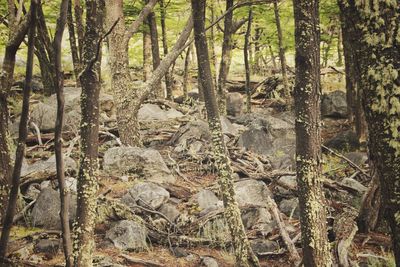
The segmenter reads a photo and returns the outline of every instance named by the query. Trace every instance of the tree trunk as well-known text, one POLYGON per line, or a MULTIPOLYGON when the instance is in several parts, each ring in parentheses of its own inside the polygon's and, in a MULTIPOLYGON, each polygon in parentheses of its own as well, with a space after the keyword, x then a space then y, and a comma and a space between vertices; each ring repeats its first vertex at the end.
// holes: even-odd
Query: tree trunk
POLYGON ((276 70, 277 69, 276 58, 271 45, 269 44, 268 46, 271 58, 273 65, 274 70, 276 70))
POLYGON ((342 32, 341 28, 338 28, 338 33, 337 50, 338 57, 337 66, 339 66, 339 67, 343 66, 343 57, 342 52, 343 54, 342 45, 342 32))
POLYGON ((184 67, 183 87, 183 94, 184 100, 185 102, 188 98, 188 88, 190 73, 190 55, 192 47, 192 45, 189 45, 187 49, 185 58, 184 67))
POLYGON ((12 226, 15 213, 19 190, 21 169, 25 151, 26 144, 25 144, 28 132, 29 107, 29 103, 32 81, 33 64, 36 23, 36 13, 38 4, 36 0, 32 0, 30 9, 31 17, 28 41, 28 47, 26 71, 25 84, 23 94, 23 98, 22 109, 19 128, 19 134, 14 167, 12 175, 12 180, 8 203, 3 224, 0 242, 0 260, 6 257, 8 242, 12 226))
MULTIPOLYGON (((216 88, 218 87, 217 74, 216 75, 217 69, 217 60, 215 42, 215 32, 214 27, 211 27, 210 30, 210 37, 209 35, 210 41, 210 50, 212 66, 211 68, 214 81, 214 84, 216 88)), ((209 9, 210 11, 210 24, 214 22, 216 18, 215 13, 215 5, 214 1, 211 1, 209 9)))
POLYGON ((30 13, 19 22, 13 15, 16 12, 14 2, 8 1, 8 10, 9 16, 8 20, 9 26, 9 33, 8 40, 5 47, 5 52, 2 67, 2 75, 0 75, 0 205, 0 222, 2 222, 7 205, 7 200, 11 183, 12 167, 9 144, 10 136, 8 131, 9 113, 7 99, 13 82, 16 54, 28 30, 31 17, 30 13))
POLYGON ((62 0, 60 7, 60 14, 57 23, 55 35, 53 43, 54 56, 55 78, 57 87, 55 89, 57 97, 57 115, 55 125, 55 136, 54 141, 56 161, 57 177, 59 187, 61 207, 60 208, 60 217, 62 229, 63 249, 66 265, 66 267, 72 267, 72 245, 70 233, 69 218, 69 190, 66 185, 64 173, 64 161, 62 149, 62 137, 64 117, 64 100, 63 83, 64 81, 61 60, 62 46, 62 39, 66 22, 67 20, 68 10, 72 11, 70 7, 71 0, 62 0))
POLYGON ((79 57, 81 60, 81 65, 82 63, 82 53, 84 38, 84 34, 83 15, 83 11, 80 0, 73 0, 74 2, 74 11, 76 26, 78 43, 79 57))
POLYGON ((143 37, 143 69, 144 81, 145 81, 149 80, 152 72, 151 61, 151 36, 149 32, 150 31, 150 27, 148 22, 146 22, 145 24, 144 22, 143 37))
MULTIPOLYGON (((163 52, 164 58, 168 53, 168 43, 167 39, 166 22, 166 6, 164 0, 159 0, 160 9, 161 23, 162 36, 163 52)), ((169 71, 168 70, 165 76, 165 82, 167 95, 172 95, 172 87, 173 83, 172 82, 172 78, 169 73, 169 71)))
POLYGON ((77 84, 77 86, 80 86, 79 79, 79 75, 81 67, 81 63, 80 59, 79 50, 77 45, 74 22, 72 10, 72 0, 69 0, 68 10, 67 23, 68 23, 69 39, 70 45, 74 71, 75 77, 77 84))
POLYGON ((259 266, 258 259, 254 254, 247 239, 246 233, 241 219, 241 215, 235 197, 235 193, 233 188, 232 171, 227 151, 222 134, 221 125, 217 103, 213 88, 213 82, 209 59, 207 43, 205 32, 205 12, 206 0, 192 0, 192 12, 194 23, 194 30, 196 51, 198 60, 198 67, 200 79, 204 92, 204 96, 207 112, 209 125, 213 138, 212 138, 215 161, 217 167, 220 185, 225 208, 225 217, 231 233, 233 247, 234 247, 237 266, 259 266))
POLYGON ((88 267, 93 266, 92 261, 92 257, 94 249, 94 235, 96 200, 96 196, 98 188, 97 174, 98 170, 98 142, 99 120, 99 94, 101 85, 99 79, 100 61, 99 54, 101 50, 101 39, 104 11, 104 1, 92 0, 86 0, 86 26, 84 39, 83 54, 84 69, 80 77, 82 87, 81 100, 81 105, 82 117, 80 129, 81 135, 81 141, 80 164, 78 176, 78 195, 77 224, 76 228, 77 238, 74 245, 75 266, 80 267, 88 267))
POLYGON ((400 40, 398 36, 400 29, 400 12, 398 3, 383 1, 375 5, 370 5, 366 2, 359 3, 354 1, 341 2, 341 6, 347 8, 352 19, 361 35, 358 41, 361 76, 359 87, 363 89, 362 93, 365 115, 368 126, 370 155, 374 165, 377 169, 380 180, 382 203, 384 210, 384 215, 390 227, 396 266, 400 266, 400 143, 399 139, 400 113, 400 61, 400 40))
MULTIPOLYGON (((226 81, 228 76, 231 60, 232 40, 231 38, 233 22, 233 12, 231 11, 226 14, 224 21, 224 28, 223 39, 221 60, 219 68, 218 85, 218 102, 219 110, 222 115, 226 114, 226 81)), ((233 6, 234 0, 226 0, 226 10, 230 10, 233 6)))
POLYGON ((295 32, 296 53, 295 57, 296 69, 296 76, 294 93, 295 101, 296 125, 295 124, 296 136, 296 164, 301 228, 302 236, 303 262, 305 266, 331 266, 332 264, 328 240, 327 239, 325 200, 322 189, 321 175, 321 147, 320 124, 320 50, 319 46, 320 42, 319 27, 319 5, 318 0, 306 1, 298 0, 294 0, 295 32))
MULTIPOLYGON (((155 70, 160 64, 160 54, 159 50, 158 33, 156 20, 155 13, 151 12, 148 16, 147 18, 150 29, 151 47, 152 54, 153 70, 155 70)), ((155 89, 154 95, 158 98, 162 98, 161 99, 165 98, 163 90, 161 86, 161 79, 159 83, 159 84, 155 89)), ((167 96, 168 99, 172 99, 172 95, 168 95, 170 96, 167 96)))
POLYGON ((334 33, 334 28, 332 25, 329 30, 329 38, 323 51, 323 62, 322 66, 326 68, 328 66, 329 54, 330 50, 332 46, 333 39, 334 33))
POLYGON ((281 69, 282 79, 284 87, 284 92, 285 96, 289 97, 291 92, 289 87, 286 68, 286 62, 285 49, 283 43, 283 36, 281 27, 279 11, 278 4, 278 0, 274 0, 274 7, 275 21, 277 29, 278 38, 279 52, 279 56, 281 65, 281 69))
POLYGON ((244 51, 245 74, 246 78, 246 99, 247 97, 246 105, 246 109, 247 113, 251 113, 251 97, 250 78, 250 74, 251 70, 250 69, 248 52, 249 48, 249 43, 251 36, 251 32, 252 16, 252 7, 249 8, 248 19, 248 23, 246 32, 245 36, 244 51))

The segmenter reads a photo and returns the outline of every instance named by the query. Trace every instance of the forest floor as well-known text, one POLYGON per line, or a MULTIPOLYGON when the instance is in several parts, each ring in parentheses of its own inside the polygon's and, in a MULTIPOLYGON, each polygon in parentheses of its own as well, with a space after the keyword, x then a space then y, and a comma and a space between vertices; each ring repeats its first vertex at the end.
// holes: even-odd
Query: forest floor
MULTIPOLYGON (((203 109, 196 104, 178 105, 173 103, 160 102, 147 104, 152 108, 157 104, 163 112, 174 110, 184 115, 171 119, 145 119, 141 124, 145 148, 158 151, 170 172, 164 176, 173 175, 174 182, 160 181, 156 183, 168 191, 170 197, 162 203, 172 205, 177 217, 166 212, 159 205, 149 212, 131 209, 144 220, 149 232, 145 247, 136 252, 131 248, 122 250, 113 246, 108 233, 115 224, 124 217, 111 215, 97 224, 95 234, 96 245, 95 266, 234 266, 234 258, 228 245, 219 233, 226 231, 227 225, 220 222, 221 214, 217 201, 209 212, 205 212, 198 197, 199 192, 211 191, 212 196, 219 196, 217 178, 213 169, 208 140, 201 132, 201 126, 193 130, 192 136, 186 136, 191 129, 185 127, 195 121, 204 121, 204 115, 199 115, 197 111, 203 109), (183 243, 179 235, 192 238, 193 242, 183 243), (159 230, 153 230, 160 224, 159 230), (160 235, 156 238, 154 231, 160 235)), ((228 117, 228 124, 234 122, 226 136, 233 167, 236 173, 236 184, 251 181, 258 184, 261 180, 263 190, 268 190, 279 207, 281 218, 300 255, 300 228, 297 203, 290 202, 296 198, 296 184, 293 180, 293 168, 290 163, 291 151, 283 149, 283 154, 290 154, 287 160, 278 149, 274 155, 260 155, 257 151, 259 136, 244 137, 244 132, 250 133, 257 129, 260 118, 266 117, 267 125, 260 134, 282 134, 290 139, 288 144, 284 139, 281 144, 271 140, 273 146, 293 146, 293 121, 293 115, 287 111, 281 100, 269 99, 270 94, 255 93, 253 108, 255 119, 241 115, 228 117), (278 168, 273 163, 275 157, 283 157, 278 168), (255 143, 246 145, 246 141, 255 143)), ((63 258, 59 229, 37 225, 31 208, 22 214, 13 232, 8 256, 20 266, 63 266, 63 258)), ((329 208, 330 230, 334 232, 338 222, 346 209, 358 210, 364 193, 370 180, 342 158, 330 153, 325 153, 323 158, 324 188, 329 208)), ((266 207, 259 208, 256 203, 258 198, 251 196, 252 192, 241 192, 240 196, 246 205, 241 206, 249 237, 254 243, 263 266, 291 266, 285 244, 281 238, 280 231, 266 207), (268 215, 260 215, 263 211, 268 215)), ((112 165, 106 166, 109 150, 117 147, 115 123, 107 119, 102 121, 100 140, 100 155, 99 195, 111 201, 124 199, 128 191, 139 183, 146 183, 152 172, 143 167, 143 177, 138 177, 130 172, 122 173, 124 157, 117 158, 117 169, 112 165)), ((385 225, 381 225, 378 232, 356 234, 348 250, 351 266, 394 266, 390 250, 391 244, 385 225)), ((353 140, 345 134, 352 130, 350 124, 346 118, 326 117, 323 122, 322 139, 340 155, 353 156, 359 167, 368 172, 365 148, 362 144, 353 146, 353 140)), ((26 156, 28 169, 38 163, 44 164, 53 154, 52 133, 51 129, 40 132, 43 145, 38 144, 38 137, 34 132, 29 135, 26 156)), ((40 199, 45 181, 54 181, 54 171, 45 168, 22 177, 24 200, 20 210, 29 203, 40 199)), ((79 147, 76 120, 64 134, 64 150, 74 161, 78 163, 79 147)), ((342 88, 341 78, 328 78, 330 86, 325 86, 324 93, 328 94, 342 88)), ((333 252, 337 254, 336 245, 342 233, 334 233, 330 237, 333 252)), ((32 100, 33 109, 47 100, 38 93, 32 100)), ((111 118, 112 105, 106 100, 104 105, 111 105, 105 112, 111 118)), ((14 119, 18 118, 18 108, 13 108, 14 119)), ((152 110, 142 116, 153 116, 156 111, 152 110)), ((67 174, 76 178, 76 170, 67 174)), ((13 103, 19 103, 17 95, 13 103)), ((355 227, 351 221, 348 228, 355 227)), ((248 190, 255 190, 252 184, 248 190)))

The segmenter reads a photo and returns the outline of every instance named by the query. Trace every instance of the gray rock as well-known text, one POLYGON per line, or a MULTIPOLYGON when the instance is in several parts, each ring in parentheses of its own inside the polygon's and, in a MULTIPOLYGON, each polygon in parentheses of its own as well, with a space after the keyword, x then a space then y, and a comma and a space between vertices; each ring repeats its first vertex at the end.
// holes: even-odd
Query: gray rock
POLYGON ((142 225, 136 222, 128 220, 123 220, 116 223, 111 229, 106 232, 106 238, 112 242, 116 248, 123 250, 134 251, 139 251, 147 249, 146 237, 147 239, 147 232, 146 228, 142 225))
POLYGON ((350 152, 343 155, 346 157, 350 160, 357 165, 361 165, 365 164, 368 160, 368 155, 364 152, 350 152))
POLYGON ((50 105, 39 102, 39 103, 33 106, 30 117, 32 121, 33 122, 38 126, 41 131, 49 131, 54 130, 56 117, 56 112, 57 110, 55 105, 50 105))
MULTIPOLYGON (((289 186, 289 187, 293 188, 297 188, 297 183, 296 176, 281 176, 278 180, 279 182, 289 186)), ((276 188, 278 193, 282 195, 291 195, 292 193, 291 191, 278 185, 276 188)))
POLYGON ((228 93, 226 97, 227 114, 231 116, 237 116, 241 114, 242 114, 244 103, 243 96, 239 93, 228 93))
POLYGON ((209 144, 211 140, 211 136, 207 122, 200 120, 194 120, 196 121, 191 121, 182 127, 174 134, 168 144, 175 146, 175 152, 190 151, 195 154, 199 153, 202 149, 207 149, 207 144, 209 144))
POLYGON ((360 194, 363 194, 367 189, 367 187, 366 187, 356 180, 352 178, 345 178, 342 180, 342 184, 343 184, 354 189, 355 190, 360 194))
POLYGON ((217 261, 214 258, 210 257, 202 257, 201 260, 201 266, 210 267, 217 267, 219 266, 217 261))
POLYGON ((325 142, 324 145, 330 148, 337 150, 342 150, 349 151, 358 149, 360 147, 360 143, 358 138, 355 132, 349 131, 344 131, 346 132, 342 132, 325 142))
POLYGON ((272 217, 272 216, 266 208, 251 208, 253 209, 248 209, 244 211, 242 211, 242 215, 241 217, 244 225, 246 229, 258 230, 262 232, 264 234, 262 235, 267 235, 273 231, 275 227, 275 222, 272 217))
POLYGON ((192 199, 198 206, 201 212, 202 211, 206 209, 214 208, 214 209, 218 207, 220 202, 216 195, 212 191, 204 189, 203 189, 193 196, 192 199))
POLYGON ((266 206, 266 201, 268 196, 272 198, 272 194, 264 182, 250 179, 249 180, 239 181, 234 184, 234 188, 236 195, 236 200, 240 206, 251 205, 266 206))
POLYGON ((136 184, 123 196, 122 201, 128 205, 128 206, 132 206, 137 204, 145 207, 150 206, 154 209, 158 209, 162 205, 167 202, 170 196, 169 192, 163 188, 154 183, 144 182, 145 183, 136 184))
POLYGON ((326 94, 324 94, 321 99, 321 115, 324 117, 345 118, 347 118, 347 108, 346 93, 342 91, 337 90, 326 94))
POLYGON ((175 183, 175 178, 165 163, 160 153, 156 150, 150 148, 128 147, 115 147, 107 150, 104 155, 104 160, 103 167, 105 172, 110 174, 123 176, 124 175, 130 175, 149 181, 161 183, 175 183))
POLYGON ((35 200, 39 196, 41 189, 39 184, 35 183, 29 185, 24 195, 24 197, 29 198, 31 200, 35 200))
MULTIPOLYGON (((31 165, 26 166, 26 167, 21 170, 21 177, 32 176, 41 177, 48 176, 54 176, 56 173, 56 163, 55 154, 45 161, 38 161, 31 165)), ((64 165, 66 173, 72 173, 76 171, 77 169, 77 165, 75 161, 71 158, 69 157, 64 157, 64 165)))
POLYGON ((34 249, 36 253, 42 253, 57 254, 57 253, 60 248, 60 240, 56 239, 42 239, 35 245, 34 249))
POLYGON ((276 242, 268 240, 257 239, 255 240, 251 240, 250 243, 251 246, 254 252, 254 253, 259 254, 267 253, 276 251, 279 249, 279 245, 276 242))
POLYGON ((166 111, 162 109, 157 105, 153 104, 144 104, 139 110, 138 116, 139 120, 146 120, 144 121, 153 120, 157 120, 164 121, 170 119, 178 118, 183 116, 184 115, 180 112, 174 109, 170 109, 166 111))
POLYGON ((160 208, 159 211, 165 215, 169 220, 173 222, 180 216, 180 212, 179 211, 176 207, 177 206, 168 203, 164 203, 160 208))
POLYGON ((295 165, 295 142, 296 138, 294 128, 294 124, 289 123, 286 121, 270 116, 260 116, 256 114, 250 115, 244 115, 236 121, 239 123, 244 123, 249 125, 247 130, 240 135, 238 142, 238 146, 259 154, 265 155, 270 158, 272 166, 276 169, 284 169, 286 168, 293 169, 295 165))
POLYGON ((283 213, 288 216, 292 216, 292 218, 299 219, 300 215, 298 198, 293 198, 289 199, 284 199, 280 202, 279 206, 279 210, 283 213))
MULTIPOLYGON (((59 230, 61 229, 60 216, 60 199, 59 192, 55 190, 50 187, 47 187, 41 191, 33 208, 31 214, 32 218, 32 222, 34 226, 42 227, 46 229, 54 229, 59 230)), ((71 224, 76 215, 77 203, 77 198, 75 194, 70 194, 70 200, 69 213, 70 222, 71 224)))

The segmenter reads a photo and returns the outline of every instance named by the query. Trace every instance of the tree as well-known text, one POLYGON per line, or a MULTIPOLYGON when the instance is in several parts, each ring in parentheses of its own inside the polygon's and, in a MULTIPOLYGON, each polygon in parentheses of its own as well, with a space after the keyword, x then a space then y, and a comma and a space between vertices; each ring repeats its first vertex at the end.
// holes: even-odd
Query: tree
POLYGON ((246 80, 246 93, 247 99, 246 106, 246 110, 249 114, 251 111, 251 98, 250 77, 250 72, 251 72, 250 68, 248 50, 249 52, 249 44, 251 36, 250 37, 251 33, 252 15, 252 7, 249 8, 248 20, 248 24, 245 36, 244 53, 245 72, 246 80))
POLYGON ((0 201, 1 205, 0 212, 0 221, 5 213, 5 209, 7 206, 7 199, 9 188, 11 184, 12 166, 10 155, 10 148, 9 146, 10 138, 8 130, 9 116, 8 104, 7 101, 13 81, 15 65, 16 54, 29 28, 31 12, 29 12, 26 16, 22 16, 22 5, 18 9, 15 5, 13 0, 7 0, 8 16, 8 39, 5 48, 5 52, 2 67, 2 72, 0 76, 0 201))
POLYGON ((360 72, 361 77, 359 85, 362 89, 363 103, 366 119, 368 125, 369 139, 368 147, 370 151, 371 159, 377 169, 380 180, 381 192, 385 218, 390 226, 396 265, 400 265, 400 136, 399 132, 400 126, 400 42, 399 34, 400 30, 400 7, 397 1, 374 1, 372 6, 367 2, 361 2, 352 0, 345 3, 352 12, 351 20, 362 37, 356 41, 359 48, 360 72))
POLYGON ((26 140, 28 133, 27 124, 28 126, 29 112, 29 102, 32 82, 34 47, 36 24, 38 2, 36 0, 32 0, 31 3, 30 12, 28 44, 28 50, 25 82, 23 96, 22 112, 19 127, 19 134, 15 160, 12 176, 12 181, 7 208, 2 229, 0 243, 0 264, 6 256, 9 238, 15 213, 19 190, 20 179, 22 164, 24 157, 26 144, 26 140))
POLYGON ((207 41, 205 34, 205 14, 206 0, 192 0, 192 13, 194 24, 194 29, 195 43, 198 62, 198 68, 200 80, 203 88, 205 104, 207 112, 208 122, 212 137, 213 149, 216 168, 218 170, 219 182, 222 194, 225 210, 225 217, 231 233, 233 247, 235 252, 236 264, 239 266, 259 266, 258 260, 251 248, 245 232, 239 208, 235 198, 232 176, 233 172, 231 168, 227 149, 224 142, 221 126, 220 118, 216 99, 214 91, 212 75, 209 58, 207 41))
MULTIPOLYGON (((168 53, 168 42, 167 38, 166 21, 166 9, 167 7, 164 0, 160 0, 159 2, 160 8, 160 18, 161 22, 162 38, 163 52, 164 58, 168 53)), ((172 96, 172 78, 169 73, 169 71, 168 70, 165 76, 165 82, 167 94, 167 99, 169 94, 172 96)))
POLYGON ((305 266, 331 266, 332 263, 327 236, 325 201, 322 189, 321 178, 321 147, 320 124, 320 51, 319 46, 320 42, 319 27, 319 4, 318 0, 307 1, 301 0, 294 0, 295 30, 296 53, 295 58, 296 70, 295 87, 294 91, 295 103, 296 123, 295 127, 296 135, 296 167, 298 186, 298 195, 299 199, 303 254, 303 261, 305 266))
POLYGON ((92 266, 92 256, 94 248, 94 241, 93 236, 95 223, 96 199, 96 195, 98 188, 97 176, 98 162, 98 143, 99 121, 99 96, 101 84, 99 79, 101 43, 103 39, 102 35, 102 31, 104 12, 104 1, 94 0, 86 0, 86 22, 83 47, 83 70, 80 76, 80 81, 82 86, 81 101, 81 106, 82 116, 80 128, 81 138, 80 165, 78 175, 78 197, 76 225, 76 230, 77 238, 74 242, 74 265, 78 267, 87 267, 92 266))

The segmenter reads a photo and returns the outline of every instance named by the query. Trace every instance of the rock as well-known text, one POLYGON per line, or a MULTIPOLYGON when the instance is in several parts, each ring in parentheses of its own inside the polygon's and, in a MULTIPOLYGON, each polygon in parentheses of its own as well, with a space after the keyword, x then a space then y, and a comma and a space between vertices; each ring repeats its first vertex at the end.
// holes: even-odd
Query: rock
POLYGON ((165 163, 160 153, 156 150, 150 148, 128 147, 115 147, 107 150, 104 155, 104 161, 103 165, 104 171, 115 176, 116 175, 130 175, 149 181, 160 183, 175 183, 175 178, 165 163))
POLYGON ((228 93, 226 97, 226 102, 227 114, 231 116, 237 116, 241 114, 242 114, 244 103, 243 96, 239 93, 228 93))
POLYGON ((284 199, 280 202, 279 206, 279 210, 286 215, 296 219, 299 219, 300 215, 298 198, 293 198, 289 199, 284 199))
MULTIPOLYGON (((68 188, 70 192, 72 192, 76 193, 77 191, 77 179, 76 179, 72 177, 65 177, 66 188, 68 188)), ((56 181, 55 179, 54 184, 57 190, 59 186, 57 179, 56 181)))
POLYGON ((147 249, 146 237, 147 239, 147 232, 146 228, 142 225, 136 222, 128 220, 123 220, 116 223, 111 229, 106 232, 106 238, 112 242, 116 248, 123 250, 134 251, 139 251, 147 249))
POLYGON ((34 183, 29 185, 24 195, 25 198, 29 198, 31 200, 36 200, 41 191, 40 184, 34 183))
POLYGON ((184 115, 180 112, 174 109, 170 109, 166 111, 162 109, 157 105, 153 104, 143 104, 139 110, 138 116, 139 120, 146 120, 144 121, 153 120, 159 120, 164 121, 170 119, 178 118, 183 116, 184 115))
POLYGON ((269 157, 273 168, 278 169, 294 169, 295 165, 295 145, 296 139, 294 125, 283 120, 270 116, 263 116, 246 114, 237 119, 236 123, 244 123, 248 125, 248 129, 241 134, 238 141, 238 146, 259 154, 265 155, 269 157))
POLYGON ((50 131, 54 130, 56 118, 56 106, 54 105, 48 105, 41 102, 37 103, 39 104, 34 105, 30 115, 31 121, 35 123, 39 128, 42 131, 50 131))
POLYGON ((238 127, 231 123, 229 119, 223 116, 220 117, 222 130, 223 134, 225 134, 230 136, 234 136, 238 135, 239 132, 238 127))
POLYGON ((360 166, 364 164, 368 161, 368 155, 366 153, 362 152, 348 152, 350 153, 346 153, 344 156, 357 165, 360 166))
POLYGON ((345 178, 342 180, 342 184, 343 184, 354 189, 355 190, 360 194, 363 194, 367 189, 367 187, 366 187, 356 180, 352 178, 345 178))
MULTIPOLYGON (((56 163, 55 154, 45 161, 38 161, 31 165, 28 165, 21 170, 21 177, 27 177, 27 176, 31 177, 35 176, 36 177, 48 177, 56 175, 56 163)), ((64 157, 64 164, 65 172, 68 173, 74 173, 77 169, 77 165, 75 161, 71 158, 69 157, 64 157)))
POLYGON ((189 151, 195 155, 204 149, 207 149, 208 145, 211 141, 211 136, 208 125, 205 121, 199 120, 189 122, 184 126, 179 129, 172 137, 169 142, 170 145, 175 146, 174 152, 189 151))
POLYGON ((345 118, 347 118, 347 106, 346 93, 342 91, 337 90, 326 94, 324 94, 321 99, 321 115, 324 117, 345 118))
POLYGON ((201 260, 201 266, 210 267, 217 267, 219 266, 217 261, 214 258, 210 257, 202 257, 201 260))
POLYGON ((332 149, 339 150, 343 150, 350 151, 358 149, 360 147, 360 143, 356 133, 355 133, 351 131, 346 131, 340 133, 334 137, 324 143, 324 145, 332 149))
POLYGON ((236 195, 236 200, 240 206, 251 205, 266 206, 266 201, 268 196, 272 198, 272 194, 264 182, 250 179, 249 180, 239 181, 234 184, 234 188, 236 195))
POLYGON ((254 252, 254 253, 259 254, 267 253, 276 251, 279 249, 279 245, 276 242, 268 240, 257 239, 255 240, 251 240, 250 243, 251 246, 254 252))
MULTIPOLYGON (((33 251, 33 244, 31 243, 11 253, 11 258, 18 259, 23 261, 26 260, 32 255, 33 251)), ((5 266, 7 266, 6 264, 5 266)))
POLYGON ((209 190, 203 189, 193 196, 192 199, 198 206, 198 207, 200 210, 201 211, 208 209, 216 209, 219 205, 220 200, 217 197, 213 192, 209 190))
MULTIPOLYGON (((279 182, 289 186, 289 187, 293 188, 297 188, 297 183, 296 176, 281 176, 278 180, 279 182)), ((291 195, 292 193, 293 192, 289 190, 278 185, 276 188, 279 194, 284 195, 291 195)))
POLYGON ((148 182, 137 184, 134 186, 123 196, 122 201, 129 206, 133 206, 137 204, 145 207, 150 206, 154 209, 158 209, 162 205, 167 202, 170 196, 169 192, 162 187, 158 186, 157 184, 148 182))
POLYGON ((243 211, 242 210, 242 215, 241 217, 244 225, 246 229, 257 230, 261 231, 263 235, 267 235, 269 234, 274 230, 275 226, 275 220, 274 222, 272 216, 266 208, 253 208, 251 209, 247 209, 243 211))
POLYGON ((187 257, 190 255, 185 249, 178 247, 172 247, 171 249, 174 256, 178 258, 187 257))
MULTIPOLYGON (((47 187, 41 191, 33 208, 31 213, 32 219, 32 224, 35 226, 42 227, 46 229, 54 229, 59 230, 61 229, 60 216, 60 199, 59 192, 55 190, 50 187, 47 187)), ((77 203, 77 198, 75 194, 70 194, 70 200, 69 213, 70 222, 71 224, 76 215, 77 203)))
POLYGON ((180 214, 179 210, 175 207, 176 206, 168 203, 165 203, 160 207, 159 211, 165 215, 171 222, 174 222, 180 215, 180 214))
POLYGON ((58 251, 60 247, 60 240, 52 239, 42 239, 35 245, 34 250, 37 253, 42 253, 57 254, 58 251))
POLYGON ((100 256, 102 257, 98 259, 97 260, 96 255, 93 260, 94 267, 123 267, 126 265, 123 265, 115 263, 115 259, 113 257, 105 256, 107 257, 100 256))

